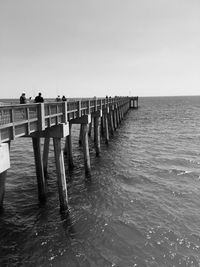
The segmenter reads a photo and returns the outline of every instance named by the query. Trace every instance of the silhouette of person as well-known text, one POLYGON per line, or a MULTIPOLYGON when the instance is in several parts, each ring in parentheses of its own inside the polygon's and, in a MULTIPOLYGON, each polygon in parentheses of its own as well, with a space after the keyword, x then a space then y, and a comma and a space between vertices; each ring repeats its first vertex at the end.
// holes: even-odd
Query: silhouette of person
POLYGON ((26 98, 25 93, 22 93, 21 97, 20 95, 20 104, 26 104, 27 100, 26 102, 26 98))
POLYGON ((67 101, 66 97, 63 95, 62 97, 62 101, 67 101))
POLYGON ((60 95, 58 95, 56 99, 57 102, 61 101, 60 95))
POLYGON ((43 98, 41 93, 38 93, 38 96, 35 97, 35 103, 43 103, 44 102, 44 98, 43 98))

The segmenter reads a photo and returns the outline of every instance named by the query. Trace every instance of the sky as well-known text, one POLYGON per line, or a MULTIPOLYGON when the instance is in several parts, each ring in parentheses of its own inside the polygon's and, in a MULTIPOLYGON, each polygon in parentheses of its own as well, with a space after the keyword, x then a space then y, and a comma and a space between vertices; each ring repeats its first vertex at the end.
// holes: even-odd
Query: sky
POLYGON ((200 0, 194 0, 16 0, 0 0, 0 98, 19 97, 23 91, 28 96, 35 97, 40 91, 45 98, 59 95, 69 97, 93 97, 116 96, 158 96, 181 95, 200 95, 200 0))

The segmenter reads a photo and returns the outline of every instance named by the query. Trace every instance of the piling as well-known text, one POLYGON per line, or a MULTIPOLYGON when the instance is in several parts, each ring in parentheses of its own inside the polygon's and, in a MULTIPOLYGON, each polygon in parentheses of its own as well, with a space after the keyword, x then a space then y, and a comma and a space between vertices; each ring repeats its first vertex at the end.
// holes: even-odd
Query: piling
POLYGON ((119 122, 118 111, 118 107, 116 103, 115 105, 115 111, 116 121, 116 125, 117 127, 116 128, 120 127, 119 126, 119 122))
POLYGON ((105 114, 104 114, 105 128, 105 143, 108 144, 109 140, 109 134, 108 119, 108 113, 107 113, 105 114))
POLYGON ((82 146, 82 137, 83 133, 82 135, 83 129, 82 130, 83 127, 81 123, 80 125, 79 138, 79 145, 82 146))
POLYGON ((100 124, 101 118, 99 116, 95 116, 94 119, 94 138, 95 144, 96 156, 99 156, 100 154, 100 124))
POLYGON ((3 206, 3 202, 5 193, 5 186, 7 170, 10 168, 10 144, 6 143, 1 143, 1 138, 0 141, 0 208, 4 207, 3 206))
POLYGON ((117 123, 116 114, 116 110, 115 105, 112 106, 113 114, 113 120, 114 130, 118 129, 117 128, 117 123))
POLYGON ((91 116, 91 122, 89 124, 88 136, 91 137, 92 128, 93 122, 93 116, 91 116))
POLYGON ((131 96, 130 101, 129 107, 133 109, 138 109, 138 97, 132 97, 131 96))
POLYGON ((62 211, 66 211, 68 208, 68 203, 67 188, 64 163, 63 155, 63 151, 61 147, 61 138, 53 138, 54 149, 56 166, 57 172, 57 179, 59 196, 60 204, 60 210, 62 211))
POLYGON ((119 128, 120 122, 120 118, 119 111, 119 107, 117 103, 116 105, 116 109, 117 117, 117 122, 119 128))
POLYGON ((41 154, 41 142, 40 137, 32 137, 33 148, 34 152, 35 163, 36 171, 37 180, 38 188, 38 197, 40 201, 45 201, 46 199, 46 183, 44 175, 43 162, 41 154))
POLYGON ((48 176, 48 164, 49 150, 50 138, 45 138, 44 141, 43 156, 43 161, 44 175, 46 179, 48 176))
POLYGON ((120 124, 122 120, 122 116, 120 104, 118 108, 119 114, 119 118, 120 124))
POLYGON ((88 134, 88 125, 86 124, 81 124, 83 125, 82 128, 82 135, 83 147, 84 159, 85 173, 87 177, 90 177, 91 175, 90 157, 89 152, 88 134))
POLYGON ((67 154, 67 158, 68 164, 69 169, 73 169, 74 165, 73 160, 72 142, 72 136, 71 138, 72 130, 72 125, 70 122, 69 127, 69 134, 70 135, 66 136, 65 145, 64 152, 66 156, 67 154))
POLYGON ((101 128, 101 136, 104 137, 105 133, 104 135, 105 127, 105 117, 103 114, 101 118, 101 124, 100 122, 101 128))

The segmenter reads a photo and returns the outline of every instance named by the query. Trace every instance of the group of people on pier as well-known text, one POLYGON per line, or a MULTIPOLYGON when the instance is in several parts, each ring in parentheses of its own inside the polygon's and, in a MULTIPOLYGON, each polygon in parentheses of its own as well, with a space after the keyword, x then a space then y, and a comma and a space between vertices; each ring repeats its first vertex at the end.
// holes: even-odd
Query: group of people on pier
POLYGON ((61 99, 60 95, 58 95, 56 99, 57 102, 62 101, 67 101, 67 98, 63 95, 61 99))
MULTIPOLYGON (((31 97, 30 96, 29 100, 27 100, 26 95, 27 94, 23 93, 22 94, 20 97, 20 104, 26 104, 31 101, 31 97)), ((43 103, 44 101, 44 97, 43 99, 42 94, 40 91, 36 97, 35 96, 34 103, 43 103)), ((67 99, 63 94, 62 98, 58 95, 56 99, 57 102, 62 101, 67 101, 67 99)))

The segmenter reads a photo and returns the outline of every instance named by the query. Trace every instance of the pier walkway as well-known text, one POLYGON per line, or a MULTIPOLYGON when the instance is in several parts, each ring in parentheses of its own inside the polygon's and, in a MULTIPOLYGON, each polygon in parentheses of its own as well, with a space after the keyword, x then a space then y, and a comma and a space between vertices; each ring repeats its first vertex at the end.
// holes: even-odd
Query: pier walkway
POLYGON ((94 139, 96 156, 100 156, 100 139, 102 134, 107 144, 111 135, 113 135, 115 131, 130 108, 138 108, 138 97, 130 97, 98 98, 94 98, 86 99, 75 101, 69 101, 51 102, 0 106, 0 207, 3 207, 3 202, 5 190, 6 173, 10 166, 10 142, 20 137, 28 137, 32 139, 38 188, 38 196, 40 201, 45 201, 47 189, 46 186, 49 146, 50 138, 53 139, 54 150, 56 166, 59 197, 61 211, 68 209, 68 204, 67 189, 63 156, 63 150, 61 146, 61 139, 65 137, 65 144, 64 153, 66 154, 69 168, 73 168, 73 160, 71 136, 71 128, 73 124, 81 124, 79 142, 83 145, 84 163, 86 176, 91 176, 90 161, 88 138, 91 134, 92 128, 94 131, 94 139), (41 151, 41 138, 44 138, 44 146, 43 151, 41 151))

